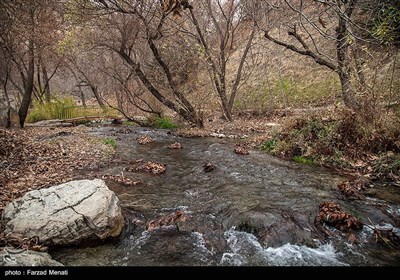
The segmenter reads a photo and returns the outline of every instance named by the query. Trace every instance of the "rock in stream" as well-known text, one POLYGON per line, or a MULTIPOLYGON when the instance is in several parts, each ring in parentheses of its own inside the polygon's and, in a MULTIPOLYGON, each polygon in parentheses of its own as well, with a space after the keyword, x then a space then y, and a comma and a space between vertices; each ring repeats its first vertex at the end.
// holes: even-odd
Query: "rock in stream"
POLYGON ((119 235, 124 224, 124 219, 121 212, 118 199, 114 193, 108 188, 104 181, 96 179, 97 180, 88 180, 74 181, 51 187, 46 189, 36 190, 27 193, 21 198, 15 200, 7 205, 3 214, 3 221, 5 229, 5 234, 10 233, 21 235, 26 238, 38 238, 40 243, 48 245, 68 245, 75 244, 88 239, 95 238, 103 240, 109 237, 115 237, 119 235))

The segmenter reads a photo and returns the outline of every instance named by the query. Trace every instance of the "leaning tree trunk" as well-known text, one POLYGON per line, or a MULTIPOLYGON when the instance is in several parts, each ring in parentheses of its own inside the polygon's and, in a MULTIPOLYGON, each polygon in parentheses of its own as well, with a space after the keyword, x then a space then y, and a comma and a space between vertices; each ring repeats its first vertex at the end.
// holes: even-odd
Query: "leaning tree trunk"
POLYGON ((199 127, 203 127, 204 125, 202 117, 194 110, 189 110, 183 107, 176 104, 162 95, 160 91, 153 85, 146 75, 142 70, 139 63, 137 63, 126 53, 122 50, 119 50, 118 53, 122 59, 130 65, 137 76, 142 83, 153 96, 161 103, 170 109, 179 114, 182 118, 191 123, 199 127))
POLYGON ((101 97, 99 93, 98 94, 97 86, 94 85, 90 83, 89 85, 92 91, 92 92, 96 99, 99 105, 102 109, 105 109, 106 106, 101 97))

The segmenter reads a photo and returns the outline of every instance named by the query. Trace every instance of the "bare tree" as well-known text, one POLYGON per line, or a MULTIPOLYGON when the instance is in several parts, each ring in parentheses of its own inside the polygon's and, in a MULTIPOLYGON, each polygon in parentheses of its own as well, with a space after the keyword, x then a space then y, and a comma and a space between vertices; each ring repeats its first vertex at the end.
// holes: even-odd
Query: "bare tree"
POLYGON ((56 16, 50 17, 51 14, 55 12, 55 7, 61 2, 55 2, 48 0, 41 1, 37 0, 27 1, 18 0, 16 1, 1 1, 0 6, 1 12, 9 17, 9 24, 7 36, 1 36, 1 42, 2 48, 10 62, 11 70, 15 69, 15 71, 10 71, 17 73, 19 77, 11 75, 7 79, 20 93, 22 97, 20 101, 18 113, 20 126, 23 127, 31 104, 32 97, 34 90, 38 92, 37 86, 41 87, 41 82, 40 75, 44 76, 44 87, 49 94, 49 83, 53 73, 49 76, 46 69, 43 66, 43 51, 49 44, 50 36, 45 33, 57 33, 56 16), (35 84, 35 72, 38 78, 36 86, 35 84))
POLYGON ((189 100, 186 93, 182 91, 176 81, 177 75, 172 70, 171 64, 167 62, 163 50, 163 39, 170 35, 164 30, 167 16, 163 11, 159 1, 139 1, 109 0, 107 1, 97 1, 91 6, 83 1, 75 1, 81 5, 80 9, 85 8, 86 14, 90 14, 96 15, 96 22, 101 25, 102 32, 99 32, 93 36, 99 36, 94 40, 96 46, 111 49, 121 57, 129 66, 145 88, 162 104, 175 112, 185 120, 198 126, 203 126, 202 114, 198 112, 189 100))
POLYGON ((343 102, 347 107, 359 112, 361 105, 356 97, 357 87, 354 83, 358 82, 361 91, 365 91, 366 84, 359 45, 363 41, 357 34, 356 30, 363 29, 355 21, 353 16, 359 1, 355 0, 342 0, 338 1, 324 0, 298 0, 294 1, 282 0, 275 3, 274 8, 277 13, 286 13, 289 17, 288 21, 279 24, 280 27, 284 26, 287 30, 288 37, 287 40, 278 39, 271 34, 272 26, 270 22, 266 24, 261 22, 260 26, 264 29, 265 38, 298 54, 309 57, 320 65, 324 66, 337 73, 340 81, 343 102), (329 44, 334 47, 329 48, 329 44))
MULTIPOLYGON (((102 59, 102 67, 99 69, 110 78, 112 82, 115 95, 117 102, 116 106, 105 100, 106 103, 112 108, 118 111, 130 121, 132 121, 142 126, 148 125, 143 118, 137 117, 137 112, 154 115, 161 117, 162 115, 162 111, 150 101, 151 95, 149 96, 146 89, 142 84, 131 68, 116 59, 112 59, 109 61, 106 59, 102 59)), ((108 57, 114 58, 114 53, 109 53, 108 57)))
POLYGON ((197 9, 189 8, 191 20, 195 28, 197 34, 195 36, 199 45, 202 46, 207 64, 211 73, 212 81, 216 92, 220 100, 224 116, 231 122, 233 119, 232 112, 234 103, 242 78, 247 56, 251 49, 253 40, 256 34, 256 26, 252 17, 242 9, 243 6, 241 1, 229 0, 228 1, 218 0, 215 1, 208 0, 204 1, 197 1, 193 4, 197 9), (227 66, 235 49, 241 51, 239 61, 235 67, 236 74, 233 79, 229 81, 227 75, 227 66), (240 49, 237 42, 244 42, 245 47, 240 49), (207 18, 200 21, 198 18, 202 11, 202 16, 207 18), (211 26, 204 26, 209 25, 208 18, 211 22, 211 26), (206 31, 210 27, 213 31, 206 31))

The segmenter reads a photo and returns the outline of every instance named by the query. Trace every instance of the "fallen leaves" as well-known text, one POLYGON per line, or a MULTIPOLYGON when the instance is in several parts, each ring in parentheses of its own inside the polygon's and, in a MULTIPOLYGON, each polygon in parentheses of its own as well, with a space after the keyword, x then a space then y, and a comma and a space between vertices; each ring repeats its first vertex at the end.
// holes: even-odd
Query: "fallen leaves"
POLYGON ((175 212, 168 215, 165 215, 156 220, 152 220, 147 224, 146 228, 148 231, 152 231, 160 228, 175 225, 178 229, 178 227, 177 223, 184 222, 188 219, 187 215, 184 211, 180 210, 176 210, 175 212))
POLYGON ((7 203, 24 195, 27 191, 52 186, 72 180, 76 174, 76 171, 85 168, 93 170, 97 169, 101 163, 108 162, 115 153, 113 149, 104 144, 98 139, 85 133, 88 128, 80 126, 69 128, 41 127, 28 127, 22 130, 10 130, 0 129, 0 213, 7 203), (60 148, 61 143, 62 151, 60 148))
POLYGON ((243 146, 239 144, 237 144, 234 150, 234 153, 241 155, 249 155, 249 151, 243 146))
POLYGON ((320 224, 324 223, 328 225, 336 228, 342 231, 354 229, 352 230, 358 230, 362 229, 363 225, 361 221, 357 218, 348 213, 344 212, 341 208, 339 204, 332 202, 324 202, 319 205, 320 211, 316 218, 316 223, 320 225, 320 224))
POLYGON ((338 189, 345 198, 349 200, 360 200, 364 198, 363 192, 364 190, 365 182, 361 180, 356 180, 354 181, 345 181, 341 183, 337 186, 338 189))
POLYGON ((108 180, 110 180, 116 182, 125 186, 136 186, 142 184, 142 182, 141 180, 137 180, 135 181, 130 179, 126 177, 122 175, 103 175, 103 179, 108 180))
POLYGON ((142 136, 137 139, 138 143, 141 145, 146 145, 150 143, 152 143, 156 140, 146 135, 144 136, 142 136))
POLYGON ((39 238, 37 237, 25 238, 22 234, 18 233, 9 233, 5 234, 4 232, 0 233, 0 246, 3 247, 10 246, 16 249, 7 248, 7 250, 11 253, 16 253, 15 249, 16 250, 20 250, 24 251, 29 250, 35 251, 44 252, 48 250, 48 247, 41 244, 39 238))
POLYGON ((165 173, 166 171, 166 166, 163 164, 151 161, 143 161, 143 159, 140 159, 135 161, 131 162, 129 167, 125 168, 126 171, 130 172, 139 171, 151 173, 155 175, 159 175, 165 173))

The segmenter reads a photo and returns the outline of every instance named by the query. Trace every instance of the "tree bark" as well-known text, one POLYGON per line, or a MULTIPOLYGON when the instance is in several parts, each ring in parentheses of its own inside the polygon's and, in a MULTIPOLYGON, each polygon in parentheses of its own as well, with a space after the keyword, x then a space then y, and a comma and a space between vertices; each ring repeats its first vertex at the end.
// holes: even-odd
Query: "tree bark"
MULTIPOLYGON (((27 77, 26 81, 26 85, 24 89, 24 93, 18 113, 19 115, 19 123, 21 128, 23 128, 25 123, 32 97, 34 78, 34 65, 35 67, 34 58, 34 43, 32 37, 29 41, 28 51, 28 55, 29 59, 27 77)), ((32 25, 33 23, 33 14, 31 15, 32 19, 32 25)))
POLYGON ((345 105, 349 108, 355 111, 359 111, 360 105, 357 101, 355 97, 355 92, 353 86, 351 82, 351 72, 349 54, 349 44, 347 41, 347 37, 346 20, 341 16, 339 20, 338 26, 336 30, 337 34, 337 58, 338 64, 337 71, 340 80, 342 92, 342 98, 345 105))
POLYGON ((229 102, 229 108, 230 112, 232 112, 235 98, 236 98, 237 91, 242 77, 242 73, 244 65, 245 62, 248 54, 251 48, 252 43, 255 36, 256 29, 256 25, 254 25, 250 35, 247 42, 245 49, 242 55, 235 80, 231 92, 231 94, 229 102))
POLYGON ((86 81, 91 89, 93 94, 95 97, 100 107, 103 109, 106 107, 105 104, 102 99, 99 93, 98 92, 97 87, 93 84, 90 82, 86 81))
POLYGON ((10 74, 10 70, 7 64, 6 67, 6 71, 4 79, 2 80, 3 84, 3 88, 4 92, 5 100, 7 108, 6 117, 6 122, 5 126, 6 128, 10 128, 11 126, 11 106, 10 99, 8 93, 7 86, 10 74))
POLYGON ((50 81, 47 71, 47 70, 44 64, 42 64, 42 73, 44 85, 44 90, 45 100, 48 104, 51 100, 50 81))
POLYGON ((200 127, 203 127, 204 125, 202 118, 197 115, 196 111, 189 111, 183 107, 179 107, 174 103, 169 100, 162 95, 157 89, 148 79, 144 72, 142 70, 139 63, 137 63, 126 53, 122 50, 119 50, 118 53, 124 61, 125 61, 130 65, 137 76, 142 83, 153 96, 160 102, 164 105, 180 115, 184 119, 189 122, 195 124, 200 127))

